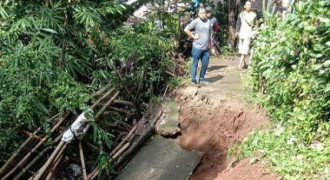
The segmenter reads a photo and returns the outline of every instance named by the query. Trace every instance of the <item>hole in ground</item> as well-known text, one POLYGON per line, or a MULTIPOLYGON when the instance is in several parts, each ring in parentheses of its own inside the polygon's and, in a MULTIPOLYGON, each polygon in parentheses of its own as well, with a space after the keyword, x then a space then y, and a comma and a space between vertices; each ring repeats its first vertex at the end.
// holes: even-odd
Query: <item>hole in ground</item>
POLYGON ((233 102, 227 102, 219 105, 215 105, 211 103, 203 103, 206 101, 198 100, 200 101, 193 100, 189 102, 185 102, 181 104, 179 120, 182 134, 176 140, 179 145, 184 149, 189 151, 194 150, 205 152, 200 164, 196 168, 190 179, 193 180, 212 180, 218 176, 217 175, 229 167, 231 163, 227 158, 227 153, 230 147, 238 141, 240 141, 254 129, 258 129, 269 122, 268 118, 264 112, 260 110, 250 110, 241 103, 233 102))

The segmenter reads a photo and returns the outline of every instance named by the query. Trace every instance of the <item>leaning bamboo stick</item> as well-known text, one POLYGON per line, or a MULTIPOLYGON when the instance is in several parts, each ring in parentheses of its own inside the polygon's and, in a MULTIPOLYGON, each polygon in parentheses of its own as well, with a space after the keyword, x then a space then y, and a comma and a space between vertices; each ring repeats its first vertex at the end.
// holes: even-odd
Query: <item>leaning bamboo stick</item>
POLYGON ((48 168, 50 164, 51 164, 58 154, 58 153, 66 148, 67 143, 65 141, 61 141, 54 151, 53 152, 49 158, 46 162, 39 170, 33 178, 33 180, 37 180, 41 179, 41 178, 45 172, 48 168))
MULTIPOLYGON (((9 178, 19 167, 23 165, 23 163, 27 161, 30 156, 48 139, 47 137, 44 137, 31 151, 27 153, 13 169, 4 176, 2 180, 5 180, 9 178)), ((71 113, 69 112, 67 112, 64 116, 51 130, 51 134, 55 132, 62 123, 68 118, 71 113)))
POLYGON ((95 102, 90 108, 92 110, 103 100, 106 98, 113 92, 114 88, 113 88, 110 90, 95 102))
POLYGON ((161 109, 159 112, 154 118, 151 122, 150 125, 146 131, 144 131, 141 135, 132 145, 118 160, 116 163, 114 163, 113 167, 116 168, 126 161, 129 156, 138 148, 140 147, 145 140, 155 129, 155 125, 158 120, 161 116, 163 112, 161 109))
POLYGON ((115 105, 116 104, 119 104, 131 106, 134 106, 134 103, 128 101, 120 100, 114 100, 115 105))
POLYGON ((100 96, 102 94, 111 87, 111 84, 108 84, 96 92, 91 96, 95 97, 100 96))
MULTIPOLYGON (((150 125, 146 131, 140 136, 118 160, 114 165, 113 167, 116 168, 126 161, 127 158, 139 147, 140 147, 145 140, 154 130, 155 125, 163 113, 163 112, 161 109, 158 113, 150 123, 150 125)), ((92 180, 96 178, 97 177, 99 172, 97 171, 99 170, 95 169, 88 175, 87 179, 90 180, 92 180)), ((113 160, 112 157, 109 161, 111 162, 113 160)), ((104 166, 103 167, 104 169, 104 166)))
POLYGON ((42 138, 38 136, 33 133, 29 132, 25 130, 22 131, 27 135, 30 136, 35 139, 40 140, 38 141, 42 140, 42 138))
POLYGON ((80 160, 81 159, 82 168, 84 180, 87 180, 87 176, 86 169, 85 161, 83 151, 82 144, 80 140, 78 145, 79 145, 80 160))
POLYGON ((116 147, 110 154, 110 156, 113 156, 124 144, 124 143, 128 141, 128 140, 136 130, 137 129, 137 125, 135 125, 126 136, 116 147))
POLYGON ((128 149, 131 144, 130 142, 126 143, 112 158, 112 159, 116 159, 124 152, 128 149))
MULTIPOLYGON (((35 157, 26 167, 22 169, 18 175, 13 179, 15 180, 19 180, 23 174, 24 175, 39 159, 51 148, 49 147, 47 148, 46 148, 35 157)), ((54 141, 54 143, 57 143, 60 139, 64 133, 63 131, 54 141)))
POLYGON ((61 161, 64 156, 62 155, 64 154, 61 154, 58 159, 55 163, 51 170, 50 171, 46 178, 46 180, 50 180, 57 168, 57 167, 61 161))
POLYGON ((133 114, 130 112, 126 111, 119 108, 114 107, 110 106, 108 108, 113 111, 115 111, 119 113, 127 114, 127 116, 131 116, 133 114))
POLYGON ((66 148, 67 143, 66 145, 62 147, 55 159, 53 161, 52 168, 51 168, 49 173, 46 178, 47 179, 49 180, 52 176, 56 169, 63 156, 64 151, 66 148))
MULTIPOLYGON (((12 163, 17 157, 19 154, 28 143, 33 139, 32 136, 28 136, 30 137, 24 141, 19 148, 8 160, 1 168, 0 171, 0 178, 2 175, 6 170, 12 163)), ((40 130, 42 128, 39 128, 35 131, 34 131, 33 135, 37 134, 40 130)))

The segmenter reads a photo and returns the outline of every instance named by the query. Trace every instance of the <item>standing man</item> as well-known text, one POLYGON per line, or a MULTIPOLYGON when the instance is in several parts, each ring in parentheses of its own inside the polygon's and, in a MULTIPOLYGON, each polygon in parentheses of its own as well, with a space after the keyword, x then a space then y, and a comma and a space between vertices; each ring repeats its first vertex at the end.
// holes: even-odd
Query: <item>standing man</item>
POLYGON ((204 84, 208 84, 208 82, 206 82, 204 78, 209 61, 209 49, 211 46, 212 39, 211 34, 211 24, 207 17, 206 16, 206 12, 204 7, 200 7, 198 11, 198 18, 195 19, 186 26, 184 30, 187 35, 191 38, 193 39, 193 46, 192 51, 193 63, 191 69, 191 77, 192 85, 197 85, 197 81, 196 78, 198 63, 201 58, 202 61, 202 67, 200 72, 199 83, 204 84))
POLYGON ((247 61, 248 58, 250 62, 251 60, 249 57, 251 42, 252 38, 254 37, 256 33, 255 28, 257 20, 257 18, 256 13, 252 12, 251 9, 251 1, 246 1, 243 12, 240 13, 239 16, 238 20, 236 24, 236 35, 239 36, 239 54, 241 54, 241 56, 238 68, 240 70, 247 66, 248 62, 247 61))
POLYGON ((209 20, 210 20, 211 25, 212 41, 213 39, 211 53, 213 55, 217 55, 215 56, 219 55, 220 49, 220 47, 217 41, 216 34, 219 30, 219 24, 217 19, 213 16, 212 10, 213 9, 209 6, 205 8, 206 12, 206 15, 209 20))

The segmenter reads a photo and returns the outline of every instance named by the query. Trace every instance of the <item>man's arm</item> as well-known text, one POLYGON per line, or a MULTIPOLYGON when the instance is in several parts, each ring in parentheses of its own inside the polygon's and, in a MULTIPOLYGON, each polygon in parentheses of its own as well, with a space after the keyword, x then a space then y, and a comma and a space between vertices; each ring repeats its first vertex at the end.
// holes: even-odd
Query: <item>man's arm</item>
POLYGON ((196 35, 192 34, 192 33, 188 26, 184 29, 184 31, 188 36, 190 38, 195 39, 193 40, 199 39, 199 35, 196 35))
POLYGON ((195 21, 197 20, 194 20, 188 24, 185 28, 184 31, 188 36, 188 37, 193 39, 195 40, 200 38, 199 35, 195 35, 190 31, 195 28, 197 22, 195 21))

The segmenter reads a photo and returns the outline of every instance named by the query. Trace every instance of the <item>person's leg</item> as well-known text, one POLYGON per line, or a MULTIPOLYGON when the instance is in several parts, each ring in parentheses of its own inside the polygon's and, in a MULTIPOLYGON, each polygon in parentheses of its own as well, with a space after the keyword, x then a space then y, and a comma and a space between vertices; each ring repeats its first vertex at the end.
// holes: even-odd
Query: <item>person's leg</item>
POLYGON ((205 76, 206 70, 208 66, 209 62, 209 58, 210 54, 208 50, 204 50, 206 51, 203 51, 202 56, 202 65, 200 75, 200 82, 205 81, 205 78, 204 80, 205 76))
POLYGON ((240 58, 240 61, 238 67, 239 70, 243 69, 244 65, 244 60, 245 56, 243 53, 240 58))
POLYGON ((193 47, 192 50, 192 55, 193 61, 191 69, 191 80, 193 83, 197 83, 196 78, 198 63, 201 56, 201 50, 193 47))

